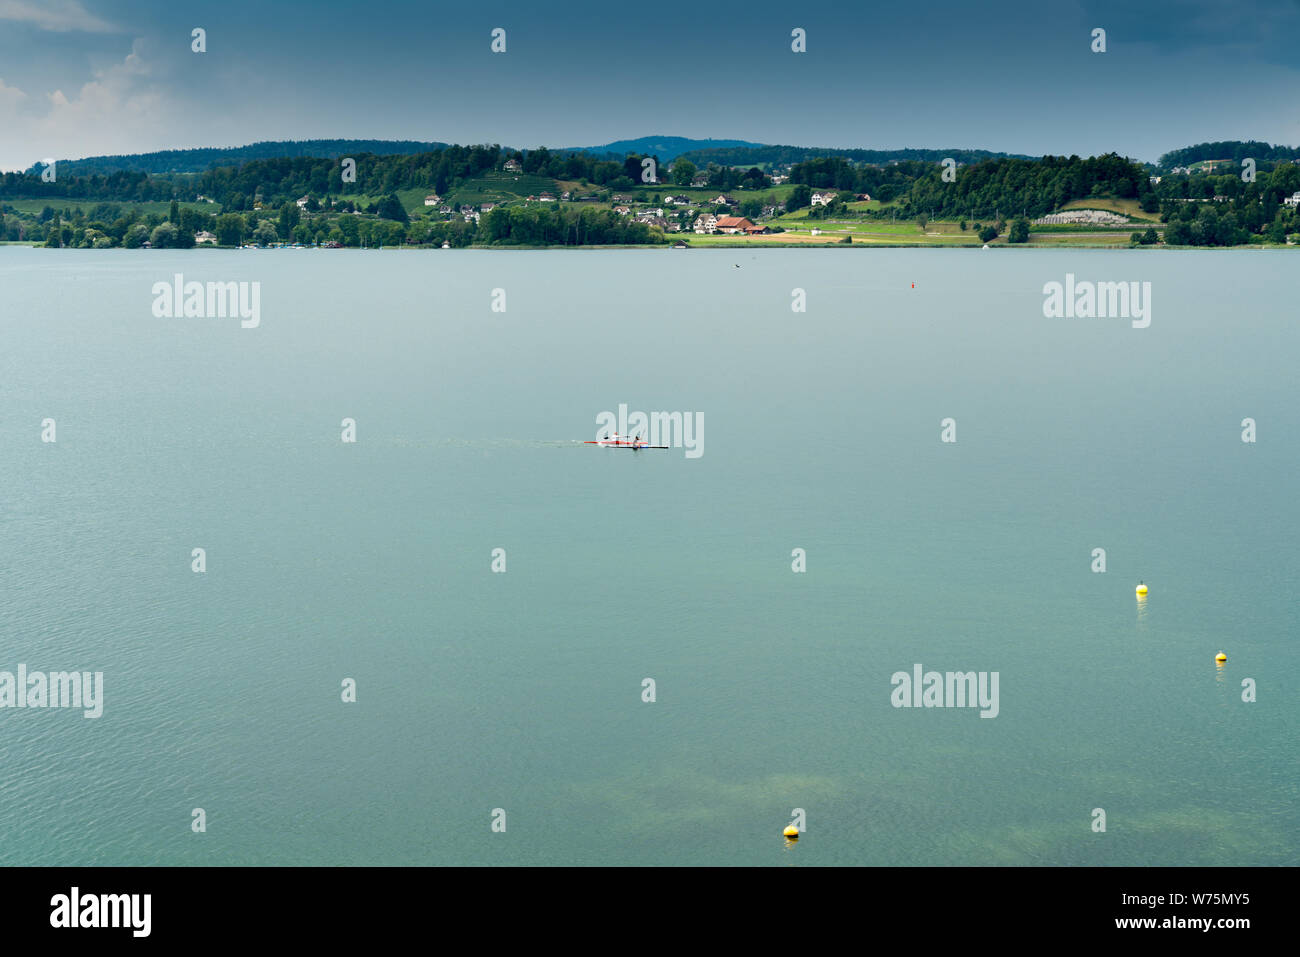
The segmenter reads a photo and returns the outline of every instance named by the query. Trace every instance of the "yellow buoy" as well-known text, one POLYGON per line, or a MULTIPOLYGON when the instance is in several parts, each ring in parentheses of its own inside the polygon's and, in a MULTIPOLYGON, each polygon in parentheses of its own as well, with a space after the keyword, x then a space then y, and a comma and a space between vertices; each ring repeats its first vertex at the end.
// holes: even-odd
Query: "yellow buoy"
POLYGON ((1219 663, 1223 663, 1226 662, 1227 658, 1226 654, 1220 651, 1216 656, 1215 660, 1219 663))
POLYGON ((1136 594, 1139 596, 1146 596, 1148 592, 1148 587, 1144 583, 1140 582, 1136 589, 1136 594))
POLYGON ((797 840, 799 836, 799 831, 797 827, 793 825, 787 825, 783 832, 784 836, 791 839, 797 840))

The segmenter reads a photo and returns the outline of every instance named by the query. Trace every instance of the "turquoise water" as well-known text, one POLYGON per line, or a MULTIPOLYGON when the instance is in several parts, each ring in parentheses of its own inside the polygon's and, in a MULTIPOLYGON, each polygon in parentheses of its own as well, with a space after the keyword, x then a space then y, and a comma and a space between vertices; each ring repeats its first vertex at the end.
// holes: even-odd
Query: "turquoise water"
POLYGON ((0 708, 0 864, 1300 864, 1296 745, 1297 423, 1293 261, 1279 253, 996 250, 543 251, 60 251, 2 247, 0 264, 0 669, 103 671, 105 712, 0 708), (1042 285, 1066 276, 1152 282, 1152 322, 1044 319, 1042 285), (704 453, 611 451, 578 444, 617 406, 701 415, 704 453), (151 285, 185 279, 261 282, 261 324, 153 318, 151 285), (999 672, 1000 712, 891 707, 892 673, 924 669, 999 672), (794 848, 780 836, 795 807, 807 811, 807 832, 794 848), (191 572, 191 548, 207 549, 207 572, 191 572), (357 420, 357 443, 340 442, 343 418, 357 420), (957 443, 939 441, 944 417, 956 419, 957 443), (790 311, 793 288, 807 290, 808 312, 790 311), (807 573, 791 572, 793 548, 807 550, 807 573), (207 811, 207 833, 190 831, 194 807, 207 811), (40 441, 44 418, 57 420, 57 443, 40 441), (1246 416, 1258 422, 1258 442, 1240 441, 1246 416), (1090 571, 1095 547, 1107 549, 1107 572, 1090 571), (1258 701, 1242 703, 1242 679, 1256 680, 1258 701), (346 677, 357 680, 357 703, 340 701, 346 677), (490 571, 496 547, 507 550, 507 572, 490 571), (506 832, 491 831, 493 808, 506 809, 506 832), (656 680, 657 701, 641 701, 643 678, 656 680), (506 312, 491 311, 493 289, 506 290, 506 312), (1105 834, 1090 830, 1096 807, 1107 813, 1105 834))

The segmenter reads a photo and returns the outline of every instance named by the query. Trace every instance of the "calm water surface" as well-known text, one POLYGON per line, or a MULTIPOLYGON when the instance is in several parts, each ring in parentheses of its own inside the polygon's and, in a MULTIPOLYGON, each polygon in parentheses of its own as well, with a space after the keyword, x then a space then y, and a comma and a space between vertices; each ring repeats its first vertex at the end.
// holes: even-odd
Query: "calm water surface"
POLYGON ((1294 259, 1285 253, 965 250, 471 251, 63 251, 0 247, 0 669, 103 671, 104 716, 55 709, 0 709, 0 864, 984 864, 1155 865, 1300 863, 1297 756, 1297 421, 1294 259), (1152 282, 1152 322, 1044 319, 1042 285, 1070 272, 1082 279, 1152 282), (610 451, 576 444, 617 406, 702 416, 704 453, 610 451), (260 281, 262 321, 154 319, 151 286, 177 273, 189 280, 260 281), (892 673, 927 669, 999 672, 1001 712, 891 707, 892 673), (794 808, 806 809, 808 832, 794 849, 780 838, 794 808), (191 548, 207 549, 207 573, 190 571, 191 548), (345 417, 357 420, 357 444, 339 441, 345 417), (1241 442, 1242 418, 1258 422, 1258 442, 1241 442), (492 549, 506 549, 507 573, 491 573, 492 549), (807 573, 791 572, 792 548, 806 549, 807 573), (206 809, 207 833, 190 832, 194 807, 206 809), (57 443, 40 441, 42 419, 56 419, 57 443), (945 417, 956 419, 957 443, 939 441, 945 417), (507 810, 507 832, 490 831, 492 809, 507 810), (807 291, 807 313, 791 312, 792 289, 807 291), (339 700, 347 677, 357 680, 357 703, 339 700), (1107 811, 1106 834, 1089 829, 1096 807, 1107 811), (1255 679, 1258 702, 1241 702, 1244 678, 1255 679), (1090 571, 1096 547, 1106 548, 1107 572, 1090 571), (657 701, 641 701, 643 678, 656 680, 657 701), (506 312, 491 311, 493 289, 506 290, 506 312))

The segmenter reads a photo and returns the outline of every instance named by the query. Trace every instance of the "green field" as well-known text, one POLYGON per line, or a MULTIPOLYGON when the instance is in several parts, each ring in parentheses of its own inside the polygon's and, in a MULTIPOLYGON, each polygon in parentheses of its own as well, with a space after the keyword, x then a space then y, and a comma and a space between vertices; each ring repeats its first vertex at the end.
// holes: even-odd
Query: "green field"
POLYGON ((1122 199, 1111 197, 1093 197, 1085 199, 1072 200, 1055 212, 1076 209, 1092 209, 1108 211, 1128 216, 1136 220, 1147 222, 1158 222, 1158 214, 1147 213, 1142 210, 1138 201, 1134 199, 1122 199))
MULTIPOLYGON (((167 216, 170 209, 170 201, 129 202, 108 200, 54 197, 47 199, 17 199, 0 201, 0 206, 12 207, 16 213, 27 215, 39 215, 47 205, 58 213, 65 209, 80 210, 89 215, 97 205, 104 203, 121 208, 124 213, 129 207, 138 210, 142 215, 155 214, 167 216)), ((187 207, 211 214, 221 212, 221 205, 213 203, 180 203, 180 207, 187 207)))
MULTIPOLYGON (((562 190, 556 181, 550 178, 521 173, 517 174, 500 171, 493 171, 463 183, 445 195, 443 201, 455 207, 463 204, 478 205, 484 202, 505 202, 524 199, 530 195, 538 195, 544 191, 550 192, 558 198, 562 190)), ((416 194, 415 207, 423 208, 423 198, 429 190, 407 191, 416 194)), ((405 195, 398 193, 408 209, 415 208, 408 204, 405 195)))

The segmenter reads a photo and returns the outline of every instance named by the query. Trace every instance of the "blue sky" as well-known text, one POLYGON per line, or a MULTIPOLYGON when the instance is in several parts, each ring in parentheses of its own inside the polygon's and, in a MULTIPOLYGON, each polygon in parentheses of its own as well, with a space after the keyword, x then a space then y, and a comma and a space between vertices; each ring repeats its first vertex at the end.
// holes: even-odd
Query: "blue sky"
POLYGON ((843 147, 970 147, 1031 154, 1116 152, 1151 161, 1166 150, 1208 140, 1257 139, 1296 145, 1300 135, 1300 0, 1149 0, 875 3, 708 2, 401 2, 166 2, 162 0, 0 0, 0 169, 25 168, 37 160, 282 139, 361 137, 497 143, 522 147, 587 145, 652 134, 843 147), (493 55, 489 47, 493 27, 506 29, 507 51, 493 55), (190 35, 195 26, 207 31, 207 53, 192 53, 190 35), (808 53, 790 52, 790 32, 806 30, 808 53), (1107 52, 1091 53, 1091 30, 1107 30, 1107 52))

